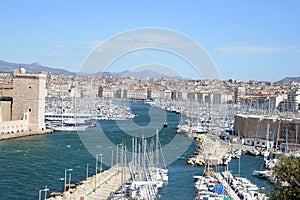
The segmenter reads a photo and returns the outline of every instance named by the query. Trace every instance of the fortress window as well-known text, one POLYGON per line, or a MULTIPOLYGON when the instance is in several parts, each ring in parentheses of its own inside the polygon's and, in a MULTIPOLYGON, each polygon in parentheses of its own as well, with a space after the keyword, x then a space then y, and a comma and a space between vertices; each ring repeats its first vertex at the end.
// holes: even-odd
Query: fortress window
POLYGON ((31 86, 29 86, 29 89, 31 89, 31 86))
POLYGON ((29 108, 29 112, 31 112, 31 108, 29 108))

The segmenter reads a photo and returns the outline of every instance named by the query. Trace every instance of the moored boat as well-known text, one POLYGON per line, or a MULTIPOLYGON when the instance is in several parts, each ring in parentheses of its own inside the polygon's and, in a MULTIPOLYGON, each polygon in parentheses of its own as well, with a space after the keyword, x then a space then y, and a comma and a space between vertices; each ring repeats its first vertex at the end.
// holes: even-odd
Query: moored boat
POLYGON ((51 129, 55 131, 85 131, 87 127, 88 126, 51 126, 53 127, 48 127, 51 129))
POLYGON ((81 126, 92 127, 96 126, 96 123, 91 121, 89 121, 82 119, 69 118, 69 119, 63 121, 63 123, 67 126, 78 126, 76 127, 81 126))
POLYGON ((168 127, 168 124, 166 120, 163 125, 163 127, 166 127, 164 128, 168 127))
POLYGON ((222 172, 222 174, 224 178, 228 183, 230 186, 237 194, 241 199, 257 199, 261 200, 266 199, 266 195, 259 192, 259 188, 255 184, 251 183, 251 181, 246 178, 240 177, 234 177, 230 171, 224 171, 226 172, 222 172))

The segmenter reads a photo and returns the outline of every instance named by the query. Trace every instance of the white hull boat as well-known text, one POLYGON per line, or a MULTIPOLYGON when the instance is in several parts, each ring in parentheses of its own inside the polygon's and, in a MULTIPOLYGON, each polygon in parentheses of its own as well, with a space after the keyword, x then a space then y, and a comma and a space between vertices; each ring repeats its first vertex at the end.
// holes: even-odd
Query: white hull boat
POLYGON ((86 131, 84 130, 88 127, 86 126, 57 126, 53 127, 48 127, 55 131, 86 131))

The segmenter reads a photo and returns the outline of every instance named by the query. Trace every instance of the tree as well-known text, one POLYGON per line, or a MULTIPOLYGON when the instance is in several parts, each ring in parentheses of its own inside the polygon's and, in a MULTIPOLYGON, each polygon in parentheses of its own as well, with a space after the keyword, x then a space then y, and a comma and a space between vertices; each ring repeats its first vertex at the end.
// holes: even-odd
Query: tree
POLYGON ((281 156, 279 164, 276 165, 274 169, 273 174, 275 178, 274 189, 271 193, 270 195, 272 199, 298 199, 300 196, 300 158, 292 157, 281 156))

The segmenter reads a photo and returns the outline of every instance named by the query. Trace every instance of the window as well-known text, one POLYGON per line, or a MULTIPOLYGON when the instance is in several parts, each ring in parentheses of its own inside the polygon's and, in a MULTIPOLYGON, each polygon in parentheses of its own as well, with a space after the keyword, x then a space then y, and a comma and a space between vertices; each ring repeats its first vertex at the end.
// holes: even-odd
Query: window
POLYGON ((29 110, 30 113, 32 111, 30 107, 29 110))
POLYGON ((29 86, 29 89, 31 89, 31 86, 29 86))

